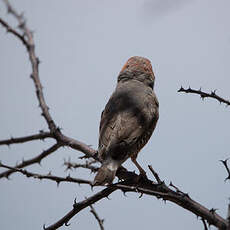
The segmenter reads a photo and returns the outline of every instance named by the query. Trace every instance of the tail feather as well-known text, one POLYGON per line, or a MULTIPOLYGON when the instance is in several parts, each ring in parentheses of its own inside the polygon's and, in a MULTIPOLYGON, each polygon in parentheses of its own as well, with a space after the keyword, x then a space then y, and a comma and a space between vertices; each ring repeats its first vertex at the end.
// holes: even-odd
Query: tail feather
POLYGON ((93 186, 98 185, 102 185, 111 184, 114 178, 115 178, 116 172, 119 166, 116 162, 112 161, 104 163, 103 163, 101 167, 99 169, 95 177, 93 182, 93 186))

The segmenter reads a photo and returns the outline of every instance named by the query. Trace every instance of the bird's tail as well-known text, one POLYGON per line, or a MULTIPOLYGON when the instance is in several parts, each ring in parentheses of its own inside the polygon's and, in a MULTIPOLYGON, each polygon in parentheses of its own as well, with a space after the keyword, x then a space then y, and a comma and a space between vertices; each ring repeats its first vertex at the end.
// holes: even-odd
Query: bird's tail
POLYGON ((102 164, 102 165, 99 169, 95 177, 93 182, 93 186, 98 185, 100 185, 111 184, 114 178, 115 178, 116 172, 119 166, 119 165, 116 161, 112 160, 109 160, 102 164))

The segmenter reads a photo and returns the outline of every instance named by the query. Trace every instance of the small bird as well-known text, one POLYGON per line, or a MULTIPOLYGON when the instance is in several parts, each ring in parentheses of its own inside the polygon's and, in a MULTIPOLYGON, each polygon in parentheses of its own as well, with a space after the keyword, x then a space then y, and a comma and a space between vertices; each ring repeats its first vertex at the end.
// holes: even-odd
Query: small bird
POLYGON ((98 155, 102 162, 102 164, 97 173, 93 182, 93 185, 104 185, 111 184, 116 174, 117 169, 130 157, 133 162, 139 170, 140 174, 145 176, 145 172, 136 160, 138 154, 148 141, 150 138, 156 126, 159 116, 159 105, 158 100, 153 90, 155 78, 150 61, 143 57, 135 56, 128 59, 118 76, 117 85, 115 90, 105 107, 104 111, 102 112, 99 130, 99 138, 98 155))

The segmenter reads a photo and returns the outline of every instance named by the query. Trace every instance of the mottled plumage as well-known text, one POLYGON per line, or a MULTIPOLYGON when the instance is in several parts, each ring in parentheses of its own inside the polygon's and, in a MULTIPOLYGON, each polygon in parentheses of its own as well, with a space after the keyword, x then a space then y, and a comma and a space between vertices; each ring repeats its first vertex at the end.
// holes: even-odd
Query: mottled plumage
POLYGON ((158 101, 154 92, 153 89, 155 77, 153 73, 151 64, 148 59, 141 57, 131 57, 123 67, 118 77, 117 87, 108 102, 102 114, 101 118, 99 134, 99 144, 98 153, 103 163, 94 180, 94 185, 100 185, 112 183, 115 176, 116 172, 120 165, 130 157, 138 168, 141 174, 145 172, 136 161, 137 155, 148 141, 154 130, 159 116, 158 109, 158 101))

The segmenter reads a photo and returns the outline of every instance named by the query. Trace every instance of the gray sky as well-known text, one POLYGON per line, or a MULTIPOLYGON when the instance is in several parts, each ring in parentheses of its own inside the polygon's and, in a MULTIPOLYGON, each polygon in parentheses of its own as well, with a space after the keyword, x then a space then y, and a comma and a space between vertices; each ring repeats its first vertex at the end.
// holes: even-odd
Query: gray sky
MULTIPOLYGON (((139 163, 146 169, 150 163, 166 183, 172 182, 194 199, 209 208, 218 208, 218 212, 225 218, 229 193, 229 182, 224 183, 226 173, 219 160, 229 157, 229 124, 230 110, 216 101, 207 99, 203 101, 196 95, 188 95, 176 93, 180 86, 200 88, 206 91, 217 89, 217 93, 229 100, 230 70, 229 66, 230 54, 230 2, 226 0, 188 0, 184 1, 156 0, 79 1, 43 0, 37 1, 25 0, 15 1, 11 3, 19 10, 25 12, 30 27, 35 31, 36 51, 42 62, 40 66, 40 75, 47 103, 51 109, 51 114, 64 133, 92 145, 97 149, 98 129, 101 112, 115 86, 118 73, 128 58, 135 55, 147 57, 151 60, 156 77, 155 90, 160 102, 160 117, 156 130, 148 144, 139 155, 139 163)), ((28 179, 21 175, 13 174, 10 181, 0 180, 1 195, 0 200, 0 228, 12 230, 41 229, 43 224, 52 224, 70 210, 75 196, 79 201, 93 194, 88 186, 79 186, 75 184, 61 184, 58 188, 54 182, 28 179)), ((0 65, 1 75, 0 92, 0 127, 0 139, 31 134, 47 128, 46 124, 40 114, 33 84, 29 77, 31 69, 25 49, 17 39, 0 28, 0 65)), ((138 194, 128 194, 125 198, 121 192, 114 192, 110 201, 105 199, 94 205, 101 217, 106 219, 104 225, 106 230, 125 229, 203 229, 202 223, 192 214, 169 202, 165 204, 153 197, 144 196, 138 200, 138 194)), ((52 141, 47 141, 1 148, 1 161, 13 166, 19 160, 33 157, 52 144, 52 141)), ((66 148, 58 151, 43 161, 41 166, 27 167, 30 171, 48 173, 51 169, 53 174, 64 175, 63 159, 69 157, 76 162, 81 153, 66 148)), ((71 225, 62 229, 100 229, 87 208, 70 221, 71 225)), ((94 178, 85 171, 72 171, 71 175, 75 177, 94 178)), ((0 15, 15 25, 15 21, 7 15, 1 1, 0 6, 0 15)), ((131 170, 136 169, 129 160, 124 165, 131 170)), ((93 192, 100 191, 96 187, 93 192)))

